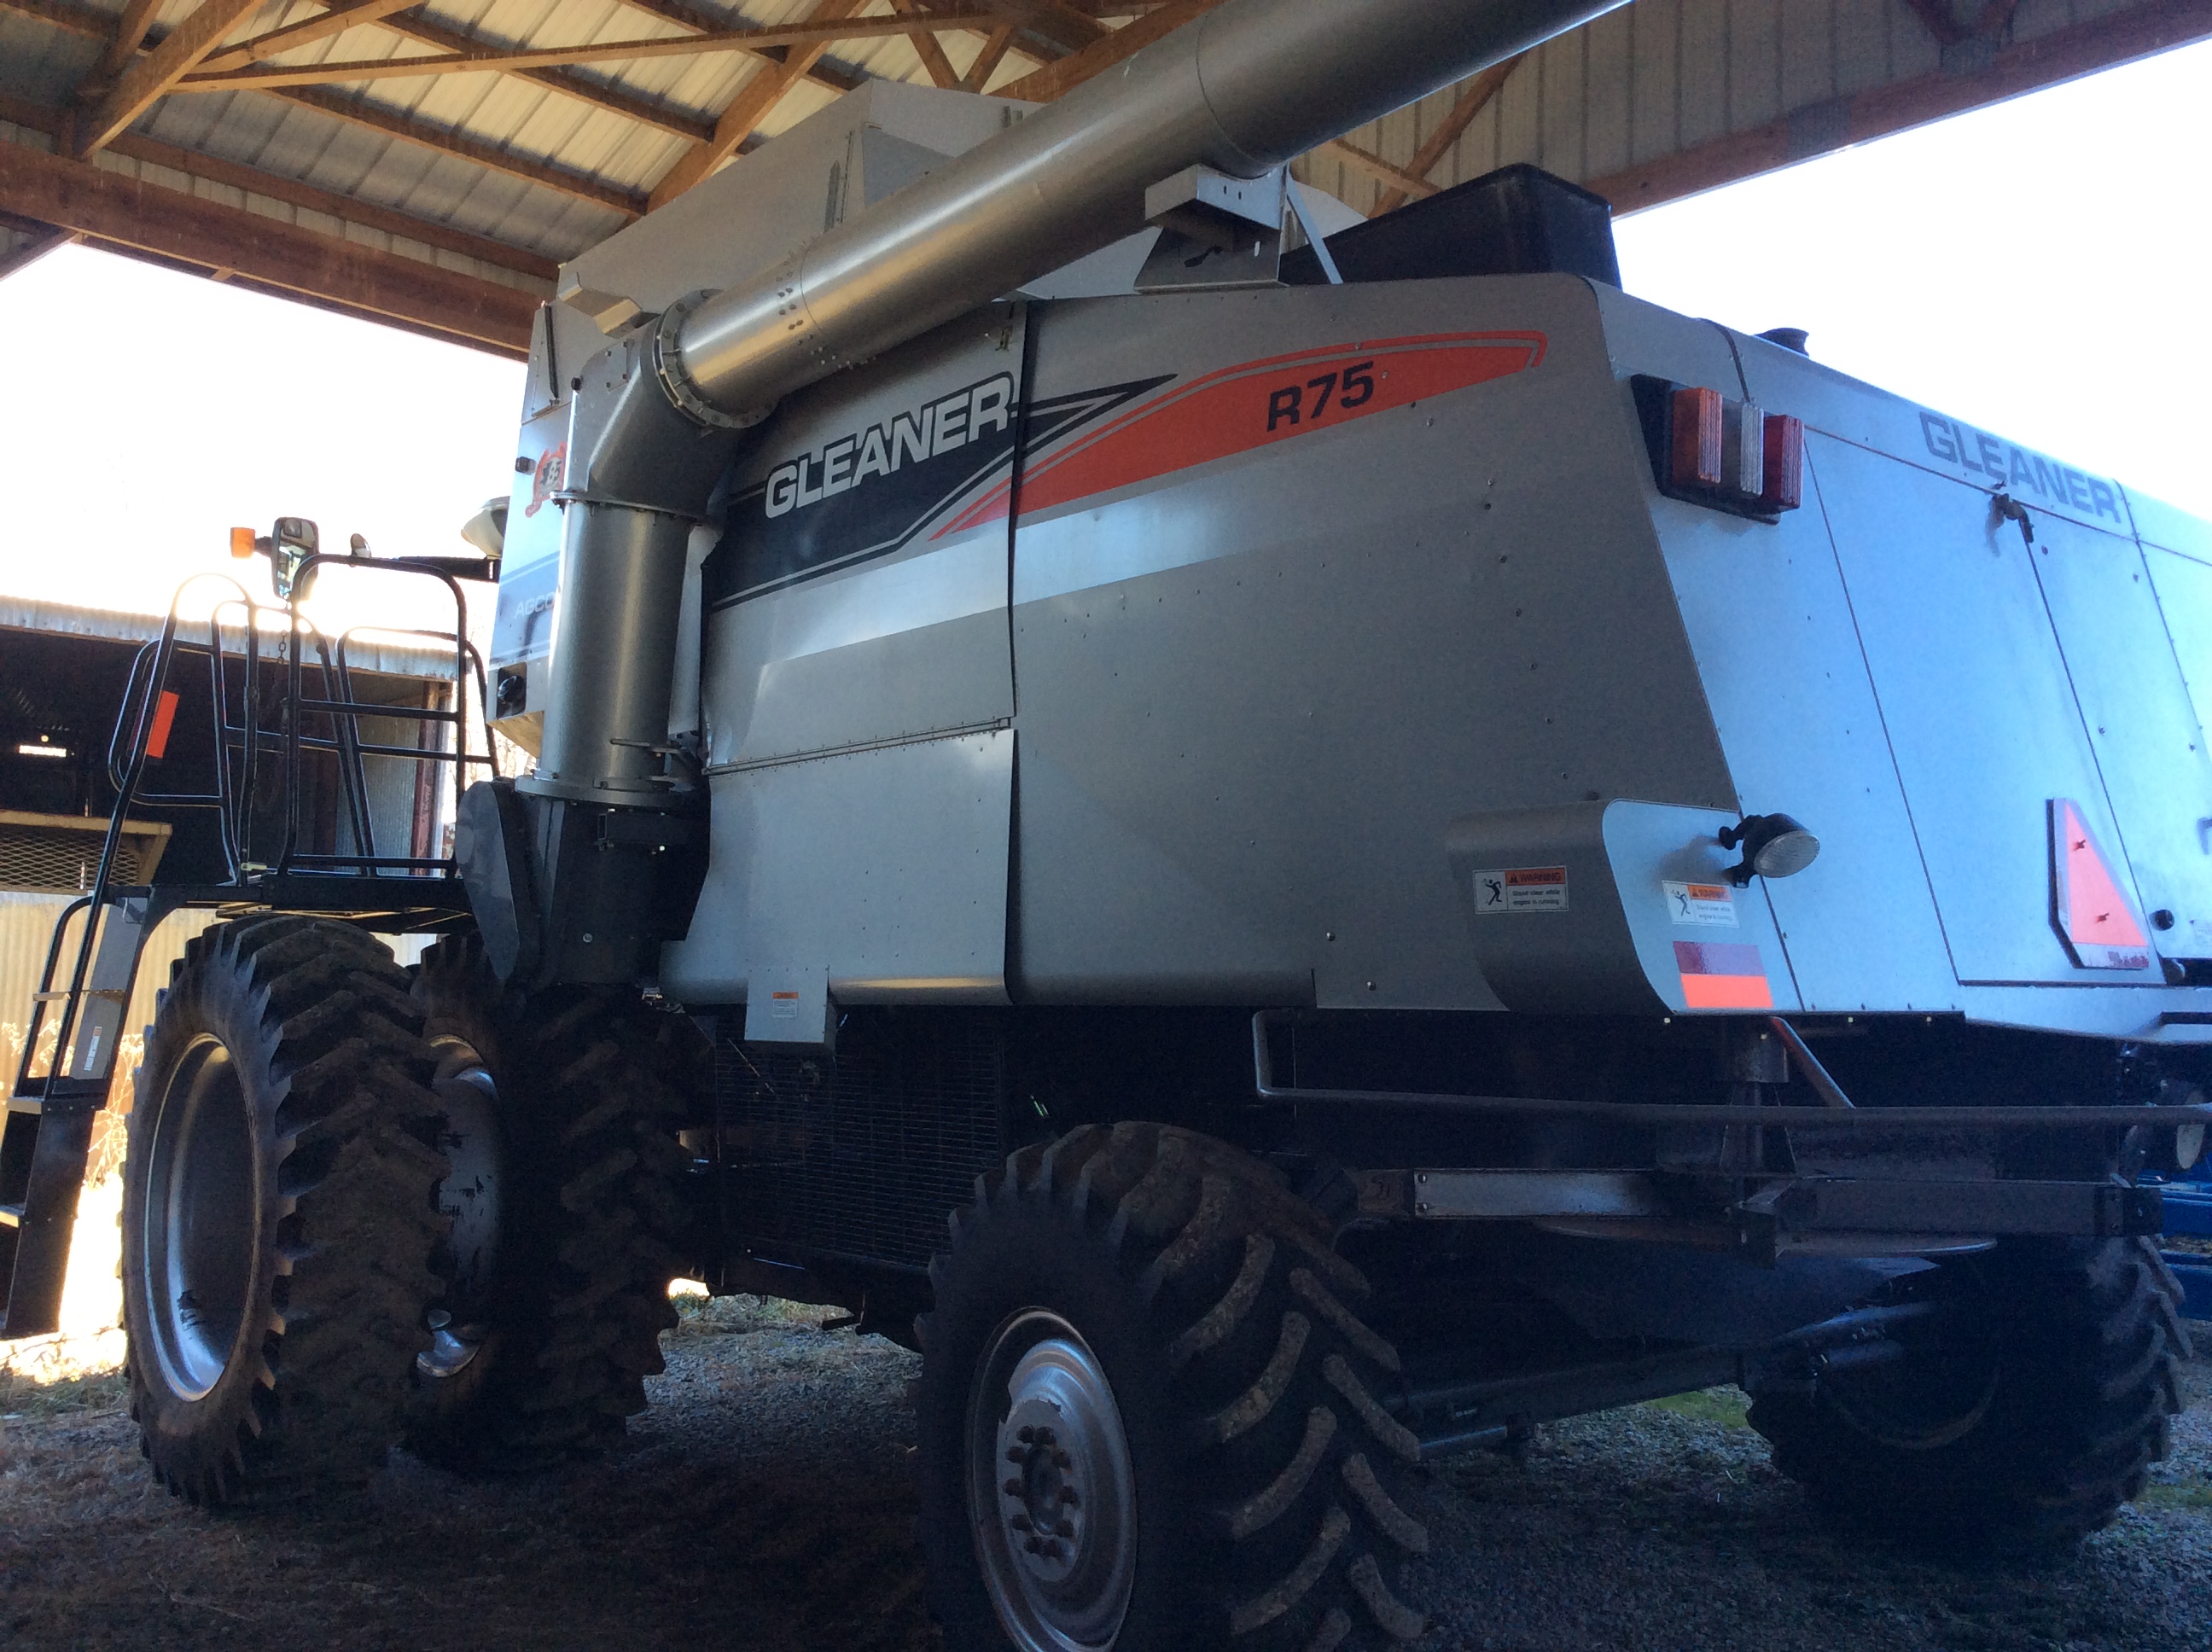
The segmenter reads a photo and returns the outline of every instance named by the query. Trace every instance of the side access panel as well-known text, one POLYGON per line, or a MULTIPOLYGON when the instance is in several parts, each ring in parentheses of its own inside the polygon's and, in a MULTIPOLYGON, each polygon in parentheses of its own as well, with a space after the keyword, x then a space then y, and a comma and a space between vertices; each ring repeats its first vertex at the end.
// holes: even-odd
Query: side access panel
POLYGON ((1003 1002, 1012 776, 1007 523, 973 507, 1003 489, 1011 469, 1024 361, 1024 319, 1018 307, 999 306, 902 348, 863 374, 845 374, 790 398, 732 473, 723 539, 703 567, 702 735, 712 810, 710 871, 689 936, 664 952, 663 990, 696 1003, 747 1002, 752 1036, 821 1042, 829 1000, 1003 1002))
POLYGON ((1071 301, 1042 317, 1031 419, 1080 418, 1039 435, 1019 490, 1013 616, 1020 738, 1017 918, 1020 987, 1042 1001, 1312 1002, 1344 1007, 1498 1008, 1478 967, 1449 863, 1447 834, 1470 816, 1637 796, 1727 811, 1735 804, 1649 523, 1636 422, 1613 378, 1589 283, 1556 275, 1071 301))
MULTIPOLYGON (((1776 919, 1796 988, 1807 1011, 1956 1009, 1956 982, 1814 478, 1808 477, 1803 505, 1769 525, 1661 495, 1647 466, 1642 473, 1652 517, 1742 813, 1787 812, 1804 822, 1822 841, 1819 859, 1795 877, 1758 884, 1776 919)), ((1733 340, 1725 330, 1601 288, 1610 347, 1624 401, 1628 375, 1642 373, 1712 388, 1814 422, 1834 372, 1761 341, 1733 340)))

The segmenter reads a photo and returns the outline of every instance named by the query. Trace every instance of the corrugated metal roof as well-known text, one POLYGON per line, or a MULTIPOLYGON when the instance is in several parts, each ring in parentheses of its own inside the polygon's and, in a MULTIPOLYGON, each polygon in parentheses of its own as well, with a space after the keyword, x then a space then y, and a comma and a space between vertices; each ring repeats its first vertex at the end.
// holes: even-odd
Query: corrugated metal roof
MULTIPOLYGON (((2014 9, 1930 0, 1923 9, 1904 0, 1638 0, 1533 52, 1425 175, 1444 187, 1512 163, 1528 161, 1567 179, 1595 185, 1628 210, 1649 203, 1629 186, 1638 169, 1735 143, 1741 148, 1733 172, 1719 164, 1686 180, 1705 187, 2108 64, 2150 49, 2118 26, 2142 18, 2163 46, 2212 32, 2212 9, 2182 0, 2021 0, 2014 9), (2055 60, 2045 71, 2004 72, 2004 60, 2035 54, 2055 60), (1904 95, 1947 80, 1958 86, 1960 102, 1904 95), (1946 45, 1926 14, 1948 15, 1962 38, 1946 45), (1864 106, 1880 97, 1896 106, 1897 119, 1876 123, 1864 106)), ((1454 111, 1463 88, 1455 87, 1347 135, 1349 143, 1402 169, 1454 111)), ((1300 163, 1299 174, 1371 215, 1393 185, 1326 149, 1300 163)))
MULTIPOLYGON (((1464 88, 1440 94, 1350 137, 1365 161, 1327 149, 1301 165, 1301 175, 1371 213, 1417 162, 1426 184, 1444 185, 1522 159, 1601 188, 1628 206, 1676 195, 2212 32, 2211 0, 1638 0, 1533 53, 1457 137, 1433 144, 1464 88)), ((295 185, 285 200, 240 198, 248 210, 312 227, 355 204, 387 240, 369 244, 543 292, 548 262, 574 257, 621 226, 750 85, 784 70, 755 52, 722 50, 528 70, 451 72, 255 90, 175 90, 138 118, 128 137, 140 149, 167 145, 170 179, 183 173, 173 151, 295 185), (445 233, 441 248, 410 246, 397 215, 445 233)), ((429 0, 428 3, 270 55, 270 65, 368 63, 447 52, 680 39, 705 29, 788 26, 820 12, 819 0, 429 0)), ((51 131, 84 86, 125 0, 0 0, 0 117, 51 131)), ((771 139, 866 77, 928 82, 921 58, 903 33, 836 41, 812 73, 757 114, 754 140, 771 139)), ((992 77, 999 87, 1067 51, 1066 24, 1093 0, 1046 8, 992 77)), ((266 0, 231 32, 231 45, 324 15, 323 0, 266 0)), ((937 35, 954 69, 964 72, 982 48, 983 30, 937 35)), ((200 0, 163 0, 153 39, 191 16, 200 0)), ((860 0, 849 15, 891 21, 890 0, 860 0)), ((957 0, 976 13, 1003 0, 957 0)))
MULTIPOLYGON (((111 610, 0 594, 0 631, 18 630, 137 644, 152 641, 160 636, 165 616, 158 614, 111 610)), ((349 663, 353 670, 428 679, 450 679, 454 670, 453 652, 394 641, 380 641, 371 634, 349 644, 349 663)), ((179 625, 179 640, 205 641, 205 626, 204 621, 179 625)), ((282 625, 264 624, 264 648, 283 637, 282 625)), ((228 635, 242 641, 242 635, 234 625, 228 635)))

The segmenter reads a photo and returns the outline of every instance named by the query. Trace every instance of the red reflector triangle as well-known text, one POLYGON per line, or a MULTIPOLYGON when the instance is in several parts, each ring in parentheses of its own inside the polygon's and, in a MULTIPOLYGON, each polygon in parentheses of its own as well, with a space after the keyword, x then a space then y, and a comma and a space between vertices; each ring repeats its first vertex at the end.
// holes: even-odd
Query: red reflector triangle
POLYGON ((2057 911, 2063 932, 2084 967, 2140 968, 2148 963, 2147 957, 2123 962, 2083 952, 2086 948, 2145 949, 2147 937, 2079 808, 2071 800, 2059 800, 2055 810, 2057 837, 2054 863, 2058 876, 2057 911))

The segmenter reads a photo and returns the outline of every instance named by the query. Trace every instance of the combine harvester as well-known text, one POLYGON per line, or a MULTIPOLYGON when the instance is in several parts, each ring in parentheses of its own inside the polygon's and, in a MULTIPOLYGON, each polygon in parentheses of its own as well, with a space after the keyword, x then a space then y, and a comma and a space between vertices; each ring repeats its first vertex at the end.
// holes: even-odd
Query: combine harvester
MULTIPOLYGON (((276 723, 215 692, 227 877, 93 892, 100 922, 53 997, 66 1066, 19 1082, 0 1162, 14 1336, 50 1325, 88 1123, 144 926, 179 903, 234 909, 174 973, 136 1082, 124 1226, 131 1395, 155 1473, 210 1503, 372 1467, 395 1441, 458 1463, 522 1461, 605 1438, 643 1406, 673 1275, 842 1309, 921 1354, 919 1482, 935 1609, 960 1649, 1376 1648, 1421 1632, 1399 1563, 1426 1549, 1419 1465, 1578 1412, 1733 1382, 1784 1470, 1825 1503, 1942 1538, 2057 1544, 2105 1524, 2164 1451, 2185 1348, 2156 1186, 2202 1153, 2212 1027, 2212 529, 2082 471, 1848 379, 1787 346, 1642 305, 1620 290, 1602 201, 1517 168, 1322 240, 1283 164, 1319 143, 1585 20, 1603 1, 1369 0, 1356 31, 1325 0, 1233 0, 1049 107, 882 85, 854 94, 572 264, 538 328, 501 554, 489 714, 537 756, 534 774, 468 789, 450 862, 249 841, 255 762, 380 763, 334 666, 302 670, 276 723), (445 936, 409 973, 371 932, 445 936)), ((169 639, 125 708, 120 823, 140 780, 169 639)), ((327 562, 298 524, 270 537, 281 597, 327 562)))

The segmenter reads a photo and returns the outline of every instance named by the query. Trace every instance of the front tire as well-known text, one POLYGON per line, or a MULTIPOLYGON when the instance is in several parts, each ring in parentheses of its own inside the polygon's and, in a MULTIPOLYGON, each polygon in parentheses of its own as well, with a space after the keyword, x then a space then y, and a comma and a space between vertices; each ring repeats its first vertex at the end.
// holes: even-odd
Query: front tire
POLYGON ((447 1167, 430 1145, 437 1104, 426 1086, 430 1067, 403 972, 376 938, 345 925, 275 915, 215 927, 191 941, 162 995, 137 1082, 125 1170, 122 1270, 131 1410, 155 1474, 174 1494, 210 1505, 366 1477, 398 1440, 415 1355, 428 1344, 420 1315, 437 1287, 428 1264, 443 1229, 431 1194, 447 1167))
POLYGON ((1407 1482, 1419 1445, 1376 1401, 1397 1355, 1354 1315, 1367 1284, 1334 1249, 1329 1225, 1249 1155, 1185 1130, 1134 1124, 1082 1128, 1049 1145, 1024 1149, 978 1183, 976 1205, 956 1217, 952 1249, 932 1266, 936 1305, 918 1326, 925 1359, 918 1397, 922 1532, 935 1606, 950 1645, 1036 1652, 1157 1652, 1200 1647, 1321 1652, 1412 1640, 1427 1622, 1393 1591, 1400 1557, 1427 1551, 1427 1532, 1408 1509, 1407 1482))
POLYGON ((449 1122, 446 1146, 456 1171, 439 1193, 453 1219, 453 1239, 436 1258, 444 1291, 432 1313, 435 1342, 416 1362, 413 1449, 431 1461, 461 1467, 522 1468, 612 1442, 647 1402, 642 1379, 663 1370, 658 1338, 676 1321, 667 1285, 684 1266, 678 1248, 690 1222, 683 1178, 689 1161, 675 1134, 702 1073, 703 1043, 683 1017, 651 1010, 629 993, 570 990, 528 1001, 501 987, 475 936, 444 941, 426 954, 414 984, 449 1122))
POLYGON ((1772 1443, 1774 1465, 1835 1513, 1938 1543, 2042 1550, 2065 1546, 2112 1522, 2122 1504, 2141 1494, 2149 1467, 2166 1455, 2169 1418, 2180 1409, 2175 1366, 2190 1348, 2177 1314, 2181 1291, 2149 1240, 2018 1241, 1900 1279, 1893 1294, 1938 1303, 1938 1314, 1905 1328, 1905 1356, 1888 1365, 1826 1379, 1812 1397, 1780 1394, 1759 1397, 1748 1419, 1772 1443))

